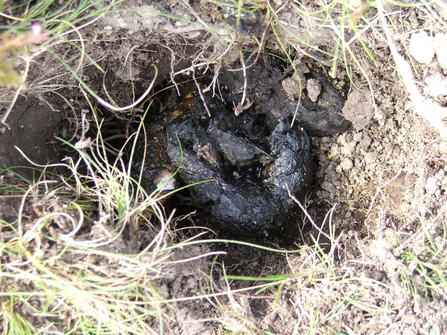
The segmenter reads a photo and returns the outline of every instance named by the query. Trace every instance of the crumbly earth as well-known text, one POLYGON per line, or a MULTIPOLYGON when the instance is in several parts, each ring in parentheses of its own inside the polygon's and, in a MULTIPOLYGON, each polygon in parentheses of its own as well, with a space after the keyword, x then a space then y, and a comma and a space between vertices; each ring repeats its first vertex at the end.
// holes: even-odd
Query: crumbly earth
MULTIPOLYGON (((286 274, 296 275, 283 286, 278 299, 274 287, 255 295, 253 290, 224 295, 218 300, 224 307, 217 309, 215 301, 195 300, 173 304, 179 308, 169 309, 168 329, 174 334, 221 334, 225 328, 235 333, 259 333, 263 330, 278 334, 305 334, 310 323, 319 324, 319 333, 392 334, 442 334, 447 332, 447 314, 446 293, 427 290, 425 295, 412 292, 405 287, 403 278, 414 278, 423 292, 424 283, 415 265, 410 265, 402 255, 408 250, 420 250, 420 257, 427 257, 426 238, 430 237, 431 245, 445 259, 447 250, 445 235, 447 188, 447 139, 414 109, 381 33, 374 29, 363 36, 375 58, 373 62, 358 42, 350 45, 358 61, 350 60, 348 69, 339 62, 334 74, 330 60, 306 48, 309 44, 331 52, 335 50, 336 31, 329 28, 313 29, 318 22, 300 20, 296 2, 273 1, 282 25, 277 32, 282 41, 290 44, 296 63, 310 59, 332 74, 334 86, 343 91, 347 100, 342 113, 354 125, 347 132, 330 136, 311 138, 317 169, 313 186, 307 195, 305 205, 315 225, 304 215, 296 220, 296 242, 301 246, 312 246, 317 239, 327 253, 334 256, 336 273, 345 279, 339 286, 320 278, 321 273, 306 273, 313 259, 306 252, 284 255, 240 245, 215 245, 211 249, 227 251, 227 255, 219 258, 214 280, 218 289, 242 289, 261 283, 253 280, 226 282, 219 279, 225 264, 226 274, 253 277, 286 274), (333 250, 324 234, 332 234, 339 244, 333 250), (298 41, 291 38, 290 32, 302 38, 298 41), (309 229, 302 230, 304 219, 309 229), (308 311, 320 311, 315 316, 308 311)), ((157 89, 170 80, 178 86, 178 93, 185 94, 182 81, 214 72, 217 80, 220 68, 240 59, 239 51, 225 46, 239 39, 248 47, 256 47, 250 34, 255 34, 270 52, 284 55, 272 32, 263 37, 262 18, 257 17, 239 31, 216 19, 217 8, 211 5, 199 6, 200 1, 194 1, 191 7, 180 1, 127 1, 124 5, 137 11, 109 13, 95 26, 88 26, 81 32, 86 39, 86 52, 108 71, 105 75, 94 66, 84 64, 81 77, 101 96, 105 96, 103 84, 118 105, 130 104, 149 84, 154 74, 153 63, 158 67, 157 89), (183 20, 176 20, 156 13, 165 13, 183 20)), ((82 113, 88 106, 75 81, 67 74, 54 80, 62 86, 55 92, 45 92, 43 79, 62 72, 61 64, 42 54, 32 66, 27 90, 20 97, 6 123, 0 130, 0 168, 30 165, 17 150, 15 145, 32 161, 38 164, 56 163, 73 153, 54 138, 58 136, 74 143, 83 138, 82 113)), ((422 14, 422 9, 407 7, 399 15, 399 53, 413 59, 412 67, 417 86, 426 99, 443 109, 447 101, 447 68, 443 40, 447 32, 438 27, 433 31, 432 22, 422 14)), ((158 291, 166 300, 201 295, 203 289, 199 273, 209 273, 209 263, 197 261, 176 269, 172 276, 156 283, 158 291)), ((98 113, 101 118, 120 120, 119 130, 125 135, 134 129, 130 121, 131 113, 111 113, 99 106, 98 113)), ((2 199, 0 203, 0 219, 11 220, 19 202, 2 199)), ((280 238, 256 242, 273 247, 287 247, 280 238)), ((307 85, 308 95, 318 95, 318 85, 312 82, 307 85)), ((164 100, 173 106, 181 99, 173 92, 164 100)), ((129 247, 128 241, 122 249, 133 253, 145 246, 129 247)), ((20 171, 30 178, 39 178, 28 171, 20 171)), ((190 250, 191 257, 207 250, 190 250)), ((281 85, 291 87, 288 77, 281 85)), ((71 65, 76 68, 77 59, 70 59, 71 65)), ((445 128, 444 120, 437 120, 445 128)))

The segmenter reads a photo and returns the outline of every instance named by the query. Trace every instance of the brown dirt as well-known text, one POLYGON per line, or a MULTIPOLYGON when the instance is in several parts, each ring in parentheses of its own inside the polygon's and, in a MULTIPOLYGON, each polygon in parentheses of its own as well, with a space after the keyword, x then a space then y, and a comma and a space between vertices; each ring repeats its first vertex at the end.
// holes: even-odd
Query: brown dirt
POLYGON ((51 163, 59 162, 61 157, 57 145, 55 136, 61 136, 60 131, 62 127, 62 121, 63 117, 61 112, 52 110, 50 107, 35 97, 31 96, 27 99, 21 97, 15 105, 14 110, 10 115, 7 121, 7 126, 2 126, 0 133, 0 168, 6 168, 16 166, 30 166, 29 162, 23 157, 15 147, 18 147, 32 161, 38 164, 44 165, 51 163))

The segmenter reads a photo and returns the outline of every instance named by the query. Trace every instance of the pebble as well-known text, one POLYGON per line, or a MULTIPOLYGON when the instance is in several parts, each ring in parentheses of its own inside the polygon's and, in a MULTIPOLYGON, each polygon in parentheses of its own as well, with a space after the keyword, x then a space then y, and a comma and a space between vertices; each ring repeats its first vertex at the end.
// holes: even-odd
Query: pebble
POLYGON ((347 158, 342 158, 340 164, 340 165, 344 171, 347 171, 353 168, 353 163, 351 159, 347 158))
POLYGON ((353 135, 353 139, 354 141, 359 142, 361 141, 363 137, 363 133, 361 132, 357 132, 359 133, 356 133, 353 135))
POLYGON ((428 76, 425 78, 425 82, 427 86, 424 91, 426 93, 432 96, 433 97, 437 97, 441 95, 447 95, 447 78, 445 78, 442 74, 438 72, 436 74, 428 76))
POLYGON ((438 61, 440 65, 443 69, 447 70, 447 35, 442 33, 438 33, 435 35, 434 42, 434 46, 438 61))
POLYGON ((410 53, 414 58, 417 62, 425 64, 429 64, 432 60, 434 56, 435 52, 434 45, 434 41, 433 37, 429 36, 425 31, 421 31, 421 32, 413 34, 410 39, 410 43, 409 48, 410 53))
POLYGON ((350 155, 354 153, 357 143, 355 142, 351 142, 341 148, 341 154, 346 155, 350 155))
POLYGON ((307 89, 309 98, 314 102, 318 102, 318 98, 321 92, 321 86, 317 80, 313 78, 311 78, 307 80, 307 89))
POLYGON ((430 178, 427 178, 426 186, 425 187, 428 192, 434 192, 438 189, 437 182, 437 178, 433 177, 428 177, 430 178))
POLYGON ((376 163, 377 159, 378 159, 377 154, 376 152, 369 152, 365 154, 365 161, 367 165, 376 163))

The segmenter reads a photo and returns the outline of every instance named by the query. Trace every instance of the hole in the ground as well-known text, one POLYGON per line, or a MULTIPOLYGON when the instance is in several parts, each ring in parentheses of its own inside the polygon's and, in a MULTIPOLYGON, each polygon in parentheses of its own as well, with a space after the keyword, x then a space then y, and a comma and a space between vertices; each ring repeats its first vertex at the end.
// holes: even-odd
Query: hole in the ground
POLYGON ((258 63, 246 70, 246 79, 243 71, 233 71, 242 66, 238 62, 220 71, 217 86, 205 90, 212 81, 212 75, 201 78, 201 94, 193 80, 174 88, 167 81, 156 88, 162 92, 155 97, 145 121, 144 133, 140 134, 132 160, 133 178, 138 179, 142 170, 141 185, 149 195, 156 190, 172 191, 174 183, 169 182, 170 177, 180 185, 193 185, 165 201, 165 206, 175 208, 181 215, 189 211, 199 213, 179 225, 183 227, 205 225, 217 231, 222 236, 249 237, 258 236, 283 236, 302 223, 302 215, 289 193, 302 200, 310 185, 314 168, 310 148, 310 140, 303 128, 313 135, 330 134, 345 130, 350 125, 340 113, 345 99, 322 74, 318 74, 313 70, 308 72, 318 83, 321 92, 311 101, 306 96, 301 102, 310 101, 297 107, 297 102, 286 91, 280 80, 284 77, 284 66, 278 66, 278 60, 264 56, 258 63), (245 94, 248 104, 241 114, 236 117, 234 109, 245 94), (291 119, 296 116, 295 126, 291 128, 291 119), (185 96, 178 98, 177 89, 185 96))

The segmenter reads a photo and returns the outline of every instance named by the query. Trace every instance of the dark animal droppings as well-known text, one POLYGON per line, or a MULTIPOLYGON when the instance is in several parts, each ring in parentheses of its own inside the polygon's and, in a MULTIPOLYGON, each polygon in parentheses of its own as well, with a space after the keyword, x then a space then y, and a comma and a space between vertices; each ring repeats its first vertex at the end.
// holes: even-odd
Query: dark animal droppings
POLYGON ((323 136, 347 130, 351 124, 340 114, 345 100, 323 76, 315 72, 313 76, 318 80, 322 88, 319 101, 315 102, 304 96, 298 109, 295 101, 290 101, 281 85, 282 73, 277 69, 256 65, 247 70, 248 78, 247 94, 254 104, 239 116, 235 116, 233 108, 240 101, 243 82, 242 71, 221 73, 219 78, 222 89, 223 101, 212 94, 204 95, 211 114, 210 118, 200 98, 196 96, 195 102, 191 98, 181 112, 169 112, 157 122, 150 124, 147 138, 146 163, 141 162, 145 148, 141 142, 134 158, 137 162, 133 169, 137 171, 143 167, 142 186, 150 193, 156 189, 155 180, 168 165, 171 171, 180 166, 177 177, 186 185, 199 183, 189 188, 193 201, 197 206, 209 208, 209 222, 213 228, 235 236, 261 236, 281 233, 286 227, 297 224, 296 211, 297 205, 289 198, 289 191, 298 198, 306 192, 312 180, 312 161, 310 153, 311 144, 307 132, 314 136, 323 136), (291 127, 292 116, 296 113, 298 125, 291 127))

